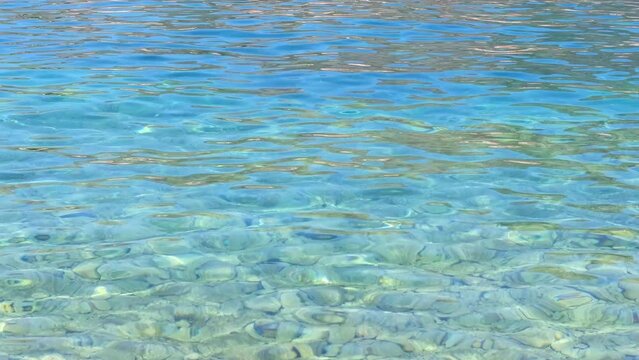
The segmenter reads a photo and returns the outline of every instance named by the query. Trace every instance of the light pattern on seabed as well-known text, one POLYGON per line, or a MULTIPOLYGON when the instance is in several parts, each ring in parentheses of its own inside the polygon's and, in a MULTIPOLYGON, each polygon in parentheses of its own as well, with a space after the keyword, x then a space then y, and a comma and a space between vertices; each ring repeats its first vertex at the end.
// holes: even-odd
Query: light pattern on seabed
POLYGON ((635 1, 377 1, 123 1, 32 0, 0 2, 0 359, 269 359, 314 358, 534 359, 639 359, 639 75, 639 4, 635 1))

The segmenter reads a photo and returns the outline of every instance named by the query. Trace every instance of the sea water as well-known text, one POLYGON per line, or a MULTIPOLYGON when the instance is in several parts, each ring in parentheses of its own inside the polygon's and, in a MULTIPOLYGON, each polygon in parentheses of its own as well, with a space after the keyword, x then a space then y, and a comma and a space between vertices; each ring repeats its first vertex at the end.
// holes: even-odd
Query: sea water
POLYGON ((282 359, 305 358, 378 359, 639 359, 639 3, 633 0, 589 1, 364 0, 326 1, 159 1, 25 0, 0 3, 0 359, 282 359))

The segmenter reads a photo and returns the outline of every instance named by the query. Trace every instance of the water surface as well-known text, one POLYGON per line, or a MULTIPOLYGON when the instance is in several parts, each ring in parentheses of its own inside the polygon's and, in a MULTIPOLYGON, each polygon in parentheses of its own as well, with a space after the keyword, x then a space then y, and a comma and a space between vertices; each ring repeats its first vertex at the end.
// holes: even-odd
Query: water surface
POLYGON ((589 1, 313 1, 111 1, 31 0, 2 2, 0 14, 0 358, 21 359, 283 359, 302 358, 381 359, 639 359, 639 3, 633 0, 589 1))

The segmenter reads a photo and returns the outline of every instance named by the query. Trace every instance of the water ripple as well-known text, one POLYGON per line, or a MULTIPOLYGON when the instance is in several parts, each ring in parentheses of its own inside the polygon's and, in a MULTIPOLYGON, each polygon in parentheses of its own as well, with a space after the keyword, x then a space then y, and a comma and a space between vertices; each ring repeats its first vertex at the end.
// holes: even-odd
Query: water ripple
POLYGON ((627 359, 638 358, 639 240, 639 72, 639 6, 633 0, 557 2, 551 1, 287 1, 34 1, 0 3, 0 230, 0 357, 23 359, 123 359, 462 358, 627 359))

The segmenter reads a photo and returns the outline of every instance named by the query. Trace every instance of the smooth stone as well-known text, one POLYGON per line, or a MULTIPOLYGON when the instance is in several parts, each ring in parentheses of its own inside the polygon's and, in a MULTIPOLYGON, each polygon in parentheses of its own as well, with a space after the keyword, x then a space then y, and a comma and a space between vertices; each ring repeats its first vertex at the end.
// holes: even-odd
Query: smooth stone
POLYGON ((285 291, 280 294, 280 302, 283 308, 288 309, 292 309, 299 308, 303 306, 303 303, 298 295, 297 291, 285 291))
POLYGON ((594 299, 587 293, 570 288, 552 287, 539 287, 535 288, 529 288, 511 289, 511 295, 518 301, 529 306, 533 306, 542 311, 548 316, 554 316, 553 314, 559 312, 572 309, 592 303, 594 299))
POLYGON ((96 280, 100 278, 98 271, 98 268, 104 263, 100 260, 96 259, 92 259, 81 263, 75 266, 72 270, 77 275, 86 279, 96 280))
POLYGON ((327 324, 325 325, 341 324, 346 321, 346 315, 345 313, 329 309, 325 309, 317 307, 306 307, 299 310, 295 313, 295 317, 300 320, 306 323, 311 324, 327 324))
POLYGON ((336 275, 330 271, 324 268, 315 268, 303 266, 293 266, 283 270, 282 273, 285 277, 288 280, 295 284, 322 285, 326 285, 334 283, 336 280, 336 275))
POLYGON ((343 288, 334 286, 318 286, 316 287, 306 288, 302 290, 302 293, 306 295, 310 301, 318 305, 329 306, 338 306, 342 304, 346 301, 346 292, 343 288))
POLYGON ((352 326, 344 325, 340 325, 338 326, 330 327, 328 339, 329 343, 334 344, 343 344, 348 342, 355 338, 356 332, 356 328, 352 326))
POLYGON ((179 321, 175 323, 166 324, 161 330, 162 336, 176 341, 183 342, 188 342, 192 340, 192 331, 191 327, 189 323, 185 321, 179 321))
POLYGON ((268 295, 263 295, 255 297, 252 297, 244 302, 245 307, 250 309, 264 312, 273 314, 278 312, 282 307, 282 305, 276 295, 270 294, 268 295))
POLYGON ((232 316, 237 317, 243 309, 243 305, 241 301, 238 299, 231 299, 231 300, 223 302, 220 306, 219 312, 221 315, 232 316))
POLYGON ((146 319, 141 320, 128 322, 118 327, 118 331, 120 335, 126 338, 153 338, 159 336, 162 332, 160 324, 154 321, 146 319))
POLYGON ((565 336, 560 332, 551 330, 547 328, 536 328, 530 327, 513 335, 513 338, 525 345, 536 348, 545 348, 550 346, 554 342, 563 338, 565 336))
POLYGON ((186 240, 182 238, 155 238, 147 241, 146 243, 153 253, 167 255, 192 252, 193 248, 190 243, 186 240))
POLYGON ((379 280, 384 273, 384 270, 377 266, 371 266, 361 265, 359 266, 339 267, 333 269, 337 283, 344 285, 360 287, 364 287, 380 283, 379 280))
POLYGON ((497 251, 490 249, 486 248, 484 244, 478 243, 463 243, 459 244, 455 244, 448 247, 446 251, 450 259, 469 261, 488 261, 492 259, 497 255, 497 251))
POLYGON ((539 249, 540 248, 550 248, 558 238, 557 232, 552 230, 533 231, 529 231, 509 230, 506 235, 506 242, 513 245, 539 249))
POLYGON ((69 314, 86 314, 91 313, 93 309, 90 303, 86 301, 72 301, 68 303, 67 304, 64 309, 64 313, 69 314))
POLYGON ((381 340, 361 340, 363 341, 350 342, 343 345, 340 352, 339 357, 375 356, 387 358, 400 357, 406 356, 406 354, 400 345, 393 342, 381 340))
POLYGON ((176 233, 197 230, 214 230, 222 228, 226 224, 228 223, 228 219, 224 217, 195 215, 186 215, 188 216, 165 217, 156 217, 149 222, 158 229, 166 233, 176 233))
POLYGON ((115 295, 122 293, 119 289, 111 285, 107 285, 109 286, 96 286, 90 296, 93 299, 108 299, 115 295))
POLYGON ((447 332, 442 330, 433 329, 431 330, 424 330, 405 336, 409 338, 402 340, 402 348, 407 352, 428 354, 437 351, 444 340, 448 336, 447 332))
POLYGON ((323 244, 311 244, 303 246, 295 245, 279 246, 272 248, 260 249, 258 253, 241 254, 239 258, 247 262, 272 262, 276 261, 294 265, 312 265, 317 263, 321 259, 321 255, 329 252, 331 248, 330 246, 323 244))
POLYGON ((300 324, 288 321, 278 321, 266 319, 258 320, 253 323, 246 326, 245 329, 249 335, 257 339, 271 339, 279 341, 277 342, 289 341, 301 337, 304 329, 300 324))
POLYGON ((374 247, 370 249, 386 262, 401 265, 407 265, 414 264, 420 252, 424 247, 425 244, 411 241, 390 241, 388 242, 374 247))
POLYGON ((551 348, 556 351, 569 358, 580 359, 590 359, 593 357, 588 357, 586 350, 588 347, 588 345, 580 343, 577 339, 571 338, 565 338, 555 341, 551 344, 551 348))
POLYGON ((47 241, 51 239, 51 236, 47 234, 38 234, 33 237, 38 241, 47 241))
POLYGON ((337 255, 329 255, 325 256, 318 260, 316 264, 317 266, 334 267, 339 267, 361 265, 374 265, 378 263, 378 260, 375 256, 367 254, 341 254, 337 255))
POLYGON ((195 271, 195 275, 199 280, 220 282, 221 281, 227 281, 235 278, 236 274, 235 266, 225 263, 217 261, 209 261, 199 266, 195 271))
POLYGON ((312 348, 308 345, 301 343, 296 344, 291 344, 271 346, 258 352, 257 358, 261 360, 279 360, 300 359, 304 359, 313 358, 314 354, 312 348))
POLYGON ((395 293, 384 293, 377 296, 373 300, 376 306, 383 310, 395 312, 407 312, 431 310, 436 310, 447 314, 460 309, 460 300, 453 297, 435 294, 406 292, 406 293, 397 292, 395 293))
POLYGON ((205 261, 201 254, 178 254, 176 255, 159 255, 155 256, 153 260, 155 265, 159 268, 165 268, 173 270, 192 270, 195 264, 199 264, 205 261))
POLYGON ((273 242, 278 239, 277 235, 267 232, 255 230, 236 230, 234 231, 220 233, 216 233, 203 241, 202 245, 206 247, 218 250, 233 251, 261 248, 268 244, 273 242))
POLYGON ((627 299, 637 301, 639 300, 639 278, 627 278, 619 281, 618 284, 619 288, 621 288, 623 294, 627 299))
POLYGON ((109 344, 102 349, 97 357, 103 359, 132 360, 157 360, 174 359, 178 352, 174 349, 165 345, 157 343, 149 343, 129 341, 123 340, 125 341, 116 341, 109 344))
POLYGON ((49 336, 60 335, 64 333, 62 326, 63 326, 63 322, 54 320, 54 319, 42 317, 24 317, 20 318, 6 319, 0 322, 0 333, 3 333, 15 335, 36 336, 49 336))
POLYGON ((463 348, 462 343, 468 342, 467 348, 472 347, 472 339, 465 334, 460 332, 449 332, 447 338, 443 339, 442 344, 444 347, 449 349, 454 348, 463 348))
POLYGON ((66 358, 59 354, 48 354, 41 357, 40 360, 67 360, 66 358))
POLYGON ((163 279, 168 279, 168 274, 163 270, 147 266, 137 266, 129 262, 121 260, 122 261, 112 261, 102 264, 97 270, 101 280, 120 280, 134 278, 142 278, 147 280, 151 277, 163 279))
POLYGON ((380 277, 379 284, 384 287, 391 288, 403 288, 412 289, 416 288, 423 289, 443 289, 453 284, 453 278, 444 276, 438 274, 403 271, 394 271, 390 270, 380 277))
POLYGON ((265 289, 264 288, 261 282, 221 282, 219 283, 215 283, 208 286, 203 286, 193 287, 191 292, 192 296, 196 298, 198 297, 205 298, 209 301, 218 302, 223 302, 229 300, 239 300, 241 296, 251 294, 259 290, 265 289))
POLYGON ((93 308, 100 311, 108 311, 112 309, 111 305, 109 301, 102 299, 91 300, 90 302, 93 308))

